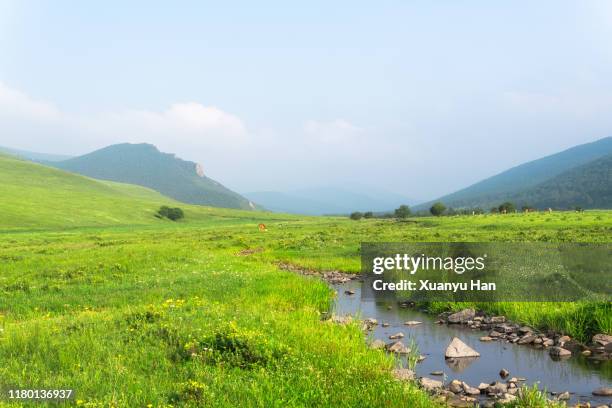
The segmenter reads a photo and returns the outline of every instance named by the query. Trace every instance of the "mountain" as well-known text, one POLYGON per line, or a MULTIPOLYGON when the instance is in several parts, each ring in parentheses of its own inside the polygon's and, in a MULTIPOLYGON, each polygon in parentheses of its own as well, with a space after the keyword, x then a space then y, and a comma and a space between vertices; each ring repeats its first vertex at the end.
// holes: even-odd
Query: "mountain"
POLYGON ((576 207, 589 208, 612 208, 612 153, 586 164, 567 171, 551 179, 524 191, 510 196, 510 201, 515 202, 520 206, 525 204, 538 208, 572 208, 576 207))
POLYGON ((402 204, 410 204, 412 200, 397 194, 370 189, 367 193, 356 192, 337 187, 319 187, 285 192, 252 192, 243 194, 250 199, 273 211, 297 214, 315 215, 338 214, 346 214, 356 211, 384 211, 390 208, 395 208, 402 204))
MULTIPOLYGON (((533 203, 527 203, 535 206, 535 202, 540 202, 540 198, 535 195, 538 187, 544 183, 571 170, 587 164, 612 153, 612 137, 607 137, 591 143, 583 144, 549 156, 522 164, 456 192, 416 207, 417 210, 428 209, 431 204, 436 201, 441 201, 448 207, 459 208, 480 207, 486 209, 516 197, 531 196, 533 203)), ((542 190, 552 194, 553 187, 550 185, 542 190)), ((566 182, 574 179, 567 175, 564 184, 567 188, 566 182)), ((570 202, 564 199, 559 199, 559 202, 570 202)))
POLYGON ((58 162, 46 162, 46 164, 68 171, 99 179, 134 184, 150 188, 176 200, 186 203, 218 207, 242 209, 256 209, 255 205, 243 197, 204 175, 202 167, 196 163, 180 159, 172 154, 162 153, 154 146, 150 144, 132 144, 126 143, 109 146, 85 155, 58 162))
POLYGON ((66 160, 71 158, 73 156, 63 155, 59 155, 33 152, 22 150, 9 148, 0 146, 0 152, 3 152, 13 156, 21 157, 22 158, 33 161, 40 161, 53 162, 66 160))

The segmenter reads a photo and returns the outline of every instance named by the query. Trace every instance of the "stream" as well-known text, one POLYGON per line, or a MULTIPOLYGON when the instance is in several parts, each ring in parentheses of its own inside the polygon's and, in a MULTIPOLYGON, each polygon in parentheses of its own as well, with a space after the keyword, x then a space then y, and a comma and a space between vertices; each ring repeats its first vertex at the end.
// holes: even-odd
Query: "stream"
MULTIPOLYGON (((350 315, 361 318, 376 318, 379 324, 369 333, 369 342, 378 339, 390 343, 389 336, 398 332, 404 333, 403 343, 409 345, 411 337, 417 343, 420 353, 427 358, 416 365, 416 376, 442 380, 446 383, 454 379, 458 379, 476 387, 483 382, 503 381, 498 374, 502 368, 510 372, 509 377, 524 377, 528 386, 539 381, 539 388, 555 393, 570 392, 571 398, 567 403, 591 402, 592 406, 612 404, 612 397, 598 397, 591 394, 596 388, 612 386, 612 362, 590 359, 580 355, 561 361, 556 361, 551 358, 547 350, 528 346, 521 346, 501 341, 483 342, 478 340, 487 333, 483 331, 470 329, 462 325, 435 324, 436 316, 424 313, 412 308, 401 308, 395 303, 361 298, 361 282, 354 280, 346 283, 331 285, 337 294, 334 311, 336 315, 350 315), (443 354, 453 337, 457 337, 481 354, 480 358, 456 359, 450 364, 443 354), (406 326, 403 322, 414 320, 424 322, 415 326, 406 326), (436 376, 429 374, 435 371, 443 371, 445 376, 436 376), (354 291, 353 295, 345 294, 346 290, 354 291), (389 327, 382 327, 381 323, 388 323, 389 327)), ((406 365, 406 358, 402 357, 402 364, 406 365)))

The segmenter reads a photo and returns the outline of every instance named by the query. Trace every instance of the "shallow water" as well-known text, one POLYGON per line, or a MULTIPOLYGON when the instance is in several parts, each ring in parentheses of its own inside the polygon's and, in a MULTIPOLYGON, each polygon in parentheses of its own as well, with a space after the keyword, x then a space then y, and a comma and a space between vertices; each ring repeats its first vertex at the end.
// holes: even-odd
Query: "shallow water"
POLYGON ((482 382, 502 381, 498 372, 503 368, 509 370, 511 377, 524 377, 529 385, 539 381, 539 388, 558 393, 568 391, 572 394, 571 402, 589 401, 598 405, 612 403, 612 397, 594 397, 592 391, 602 386, 612 387, 612 361, 601 362, 580 356, 560 361, 553 360, 549 355, 547 350, 497 341, 480 343, 479 338, 486 335, 485 331, 470 329, 460 325, 443 325, 435 324, 436 317, 411 308, 401 308, 395 303, 361 298, 361 283, 355 280, 347 283, 332 286, 338 292, 334 313, 338 315, 358 315, 362 318, 375 318, 379 323, 370 334, 371 340, 378 339, 391 342, 388 336, 402 331, 405 336, 402 340, 408 346, 411 337, 419 347, 420 354, 426 356, 425 360, 417 365, 416 370, 418 376, 424 376, 448 382, 454 379, 462 380, 473 386, 477 386, 482 382), (457 337, 480 353, 481 357, 473 359, 461 359, 453 365, 445 359, 444 352, 453 337, 457 337), (404 321, 416 320, 424 323, 416 326, 405 326, 404 321), (429 375, 434 371, 444 371, 445 377, 429 375), (348 295, 343 292, 348 289, 355 291, 355 295, 348 295), (391 326, 384 328, 380 325, 385 321, 391 326))

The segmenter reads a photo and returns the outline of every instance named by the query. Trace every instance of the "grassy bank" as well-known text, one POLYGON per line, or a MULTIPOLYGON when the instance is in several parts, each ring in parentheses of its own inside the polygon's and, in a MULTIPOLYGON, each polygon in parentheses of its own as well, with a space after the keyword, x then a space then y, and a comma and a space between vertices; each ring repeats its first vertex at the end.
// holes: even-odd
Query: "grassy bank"
POLYGON ((0 376, 3 387, 18 386, 22 388, 73 388, 76 392, 76 401, 83 406, 313 406, 433 406, 428 397, 411 385, 405 385, 391 378, 393 360, 380 352, 367 350, 358 325, 344 326, 321 322, 321 312, 329 310, 330 294, 326 284, 281 271, 268 263, 256 263, 236 255, 233 240, 219 241, 216 230, 163 228, 142 232, 111 230, 62 233, 8 234, 1 249, 0 309, 3 330, 0 334, 0 376))

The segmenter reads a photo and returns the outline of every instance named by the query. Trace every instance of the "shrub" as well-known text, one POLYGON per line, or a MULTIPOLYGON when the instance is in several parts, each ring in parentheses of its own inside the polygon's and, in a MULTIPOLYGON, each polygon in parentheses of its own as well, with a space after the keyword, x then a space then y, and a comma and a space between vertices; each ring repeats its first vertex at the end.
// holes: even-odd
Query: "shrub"
POLYGON ((446 209, 446 207, 443 203, 439 202, 436 202, 436 203, 432 205, 430 209, 430 213, 435 216, 439 216, 443 214, 446 209))
POLYGON ((360 220, 363 216, 364 215, 360 212, 354 212, 350 214, 350 219, 355 220, 360 220))
POLYGON ((161 206, 156 215, 159 218, 167 218, 173 221, 177 221, 178 220, 184 218, 184 213, 182 209, 177 207, 178 208, 173 208, 166 206, 161 206))
POLYGON ((516 209, 515 205, 511 202, 505 202, 501 204, 498 209, 500 213, 511 213, 516 211, 516 209))
POLYGON ((395 209, 394 213, 396 218, 406 218, 410 216, 411 215, 411 211, 408 205, 400 205, 400 207, 396 209, 395 209))
POLYGON ((374 216, 372 211, 368 211, 363 214, 363 217, 367 219, 375 217, 374 216))

